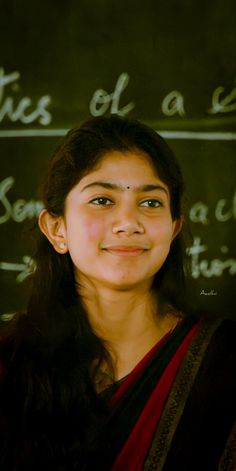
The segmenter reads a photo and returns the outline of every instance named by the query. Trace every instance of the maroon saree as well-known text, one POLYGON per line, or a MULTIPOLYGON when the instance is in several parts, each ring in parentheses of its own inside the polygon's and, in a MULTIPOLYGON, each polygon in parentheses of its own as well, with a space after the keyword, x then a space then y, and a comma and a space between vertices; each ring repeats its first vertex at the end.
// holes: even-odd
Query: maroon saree
POLYGON ((117 387, 110 400, 112 410, 109 427, 111 447, 108 453, 108 460, 103 469, 115 471, 146 471, 157 470, 174 471, 214 470, 221 469, 226 471, 233 470, 233 440, 230 434, 235 413, 234 396, 236 389, 232 384, 232 341, 225 339, 232 331, 224 321, 220 320, 204 322, 192 318, 184 321, 171 333, 167 335, 151 349, 128 376, 117 387), (208 380, 212 375, 221 374, 221 365, 230 370, 219 382, 220 386, 217 391, 211 390, 208 380), (204 430, 204 422, 211 436, 205 449, 201 442, 206 440, 204 430), (222 355, 220 369, 217 373, 218 348, 222 355), (227 347, 231 365, 226 365, 227 347), (218 410, 212 410, 211 403, 218 406, 218 410), (203 459, 203 453, 207 450, 208 456, 203 459), (218 423, 219 434, 215 432, 218 423), (213 411, 215 416, 213 421, 213 411))

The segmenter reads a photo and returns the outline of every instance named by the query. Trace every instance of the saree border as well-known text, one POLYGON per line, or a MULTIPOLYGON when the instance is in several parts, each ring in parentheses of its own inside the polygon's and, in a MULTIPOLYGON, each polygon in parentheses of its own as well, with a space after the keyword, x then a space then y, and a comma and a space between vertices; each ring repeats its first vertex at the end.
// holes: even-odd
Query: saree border
POLYGON ((143 471, 161 471, 165 463, 167 455, 169 451, 173 437, 177 428, 190 392, 207 348, 214 333, 222 322, 222 318, 211 321, 201 321, 198 329, 190 344, 177 374, 170 394, 168 398, 154 436, 152 444, 143 466, 143 471))

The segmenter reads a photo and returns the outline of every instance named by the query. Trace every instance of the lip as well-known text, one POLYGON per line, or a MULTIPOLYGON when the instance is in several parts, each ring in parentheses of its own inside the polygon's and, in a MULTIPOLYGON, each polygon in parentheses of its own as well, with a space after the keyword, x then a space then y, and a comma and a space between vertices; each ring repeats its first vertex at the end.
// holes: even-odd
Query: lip
POLYGON ((114 255, 121 256, 136 256, 140 255, 144 252, 148 250, 146 247, 138 246, 126 246, 128 245, 123 246, 119 245, 120 246, 111 246, 105 247, 102 249, 114 255))

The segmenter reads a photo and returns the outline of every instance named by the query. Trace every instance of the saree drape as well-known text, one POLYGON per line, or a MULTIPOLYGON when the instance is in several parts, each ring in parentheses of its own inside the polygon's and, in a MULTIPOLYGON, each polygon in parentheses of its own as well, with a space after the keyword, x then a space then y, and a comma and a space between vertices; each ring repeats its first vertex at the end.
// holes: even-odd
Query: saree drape
POLYGON ((232 430, 235 414, 236 391, 235 378, 235 322, 228 320, 200 321, 194 318, 189 318, 179 324, 171 334, 167 334, 141 361, 126 378, 110 391, 110 400, 111 414, 109 422, 110 449, 107 454, 107 461, 101 469, 116 471, 149 471, 153 470, 174 471, 178 470, 195 471, 203 470, 212 471, 223 470, 234 471, 235 447, 232 430))

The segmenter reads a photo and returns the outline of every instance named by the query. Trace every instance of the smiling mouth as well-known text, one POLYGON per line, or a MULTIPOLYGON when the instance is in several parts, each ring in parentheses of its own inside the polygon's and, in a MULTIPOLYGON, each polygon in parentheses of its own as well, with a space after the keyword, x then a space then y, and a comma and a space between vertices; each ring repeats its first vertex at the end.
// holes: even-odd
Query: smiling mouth
POLYGON ((131 247, 133 246, 120 246, 118 247, 109 247, 102 249, 109 253, 113 255, 120 256, 124 256, 128 257, 129 256, 134 257, 140 255, 146 251, 148 250, 145 248, 135 246, 131 247))

